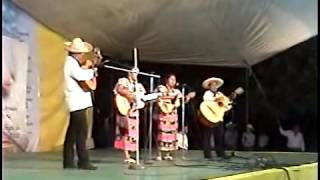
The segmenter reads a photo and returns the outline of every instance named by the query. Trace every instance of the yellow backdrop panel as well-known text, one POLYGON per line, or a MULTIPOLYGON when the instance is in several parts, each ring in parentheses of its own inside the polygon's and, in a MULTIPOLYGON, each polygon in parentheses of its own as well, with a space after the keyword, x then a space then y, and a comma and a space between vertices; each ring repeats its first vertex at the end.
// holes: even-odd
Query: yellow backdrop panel
POLYGON ((68 124, 68 115, 66 103, 64 97, 64 82, 63 71, 64 61, 66 53, 64 50, 63 42, 67 41, 63 37, 40 24, 38 24, 36 33, 37 37, 37 42, 38 46, 37 49, 39 57, 40 85, 40 138, 38 148, 39 151, 49 151, 61 149, 63 144, 67 126, 68 124))

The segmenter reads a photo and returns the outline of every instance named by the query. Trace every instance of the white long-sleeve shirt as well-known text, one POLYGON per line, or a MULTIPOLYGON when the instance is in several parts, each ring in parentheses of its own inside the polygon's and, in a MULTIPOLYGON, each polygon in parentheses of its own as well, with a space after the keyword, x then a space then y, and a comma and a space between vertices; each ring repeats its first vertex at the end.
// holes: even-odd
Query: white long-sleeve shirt
POLYGON ((287 147, 289 148, 298 149, 302 149, 300 150, 305 151, 305 145, 303 136, 301 132, 299 132, 295 134, 294 131, 290 130, 284 130, 280 127, 279 129, 281 134, 282 134, 282 135, 287 137, 287 147))
POLYGON ((218 97, 223 96, 223 94, 222 93, 218 91, 216 94, 216 96, 211 90, 207 90, 207 92, 206 90, 203 96, 203 100, 209 101, 213 101, 218 97))
POLYGON ((89 92, 85 92, 80 86, 78 82, 79 81, 83 81, 92 79, 94 76, 94 70, 92 69, 83 69, 81 68, 79 63, 78 62, 75 58, 71 56, 67 56, 66 59, 64 67, 65 87, 65 95, 69 110, 71 112, 84 109, 92 106, 92 102, 91 93, 89 92))

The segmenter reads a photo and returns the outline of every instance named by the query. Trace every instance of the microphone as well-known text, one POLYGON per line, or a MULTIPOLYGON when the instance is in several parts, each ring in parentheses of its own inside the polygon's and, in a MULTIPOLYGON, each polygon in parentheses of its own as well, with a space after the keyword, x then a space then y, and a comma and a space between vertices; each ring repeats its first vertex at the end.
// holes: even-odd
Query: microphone
POLYGON ((103 59, 101 62, 101 64, 104 64, 108 62, 111 62, 111 60, 107 59, 103 59))
POLYGON ((185 83, 181 84, 180 84, 178 81, 176 84, 176 87, 188 87, 190 86, 185 83))
POLYGON ((96 67, 100 68, 104 66, 106 63, 110 62, 110 60, 106 59, 104 61, 97 64, 96 63, 96 67))

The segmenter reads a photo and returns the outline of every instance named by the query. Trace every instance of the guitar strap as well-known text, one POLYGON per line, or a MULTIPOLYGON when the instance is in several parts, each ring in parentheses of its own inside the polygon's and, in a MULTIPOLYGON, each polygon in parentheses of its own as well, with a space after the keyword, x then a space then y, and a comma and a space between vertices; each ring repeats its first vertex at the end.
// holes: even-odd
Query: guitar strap
POLYGON ((133 84, 133 92, 136 92, 137 88, 137 84, 135 80, 132 84, 133 84))
POLYGON ((81 68, 81 65, 79 61, 73 56, 69 56, 71 57, 78 63, 81 68))
POLYGON ((213 93, 213 97, 215 97, 217 93, 217 91, 215 91, 209 90, 213 93))
MULTIPOLYGON (((70 56, 74 61, 76 61, 79 66, 80 68, 81 66, 80 62, 75 58, 76 57, 70 56)), ((73 79, 78 82, 74 77, 70 77, 73 79)))

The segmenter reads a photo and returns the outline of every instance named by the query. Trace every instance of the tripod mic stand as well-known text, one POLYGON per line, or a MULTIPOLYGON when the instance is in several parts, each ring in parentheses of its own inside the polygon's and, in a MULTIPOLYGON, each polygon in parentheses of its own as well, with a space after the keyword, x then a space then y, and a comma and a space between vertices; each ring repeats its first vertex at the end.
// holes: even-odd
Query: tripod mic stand
MULTIPOLYGON (((185 140, 186 142, 185 137, 185 86, 182 86, 182 97, 183 95, 182 102, 182 146, 186 145, 185 144, 185 140)), ((186 149, 184 148, 182 148, 182 152, 181 159, 184 160, 186 159, 185 154, 186 149)))

